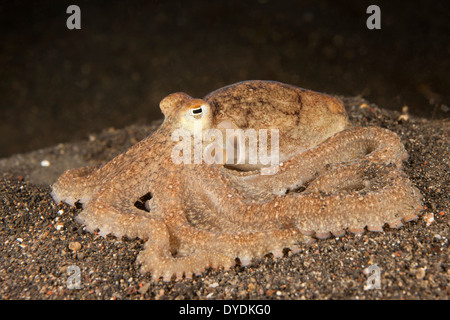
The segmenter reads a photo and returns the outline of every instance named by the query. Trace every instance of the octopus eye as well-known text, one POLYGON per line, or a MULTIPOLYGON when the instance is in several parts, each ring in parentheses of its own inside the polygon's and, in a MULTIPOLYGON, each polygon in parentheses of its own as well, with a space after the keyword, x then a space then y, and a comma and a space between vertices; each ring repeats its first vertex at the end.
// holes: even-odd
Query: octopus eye
POLYGON ((197 119, 201 118, 206 113, 205 106, 206 105, 201 105, 201 106, 196 108, 190 109, 190 115, 197 119))

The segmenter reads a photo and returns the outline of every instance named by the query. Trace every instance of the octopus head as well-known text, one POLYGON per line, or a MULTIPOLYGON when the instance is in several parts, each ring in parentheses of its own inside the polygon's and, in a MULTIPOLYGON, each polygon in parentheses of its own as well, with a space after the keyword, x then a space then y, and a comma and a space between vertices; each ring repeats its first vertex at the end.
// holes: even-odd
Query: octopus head
POLYGON ((184 93, 174 93, 163 99, 160 103, 160 107, 165 117, 165 121, 170 123, 176 128, 185 129, 192 132, 197 129, 203 130, 211 128, 213 123, 213 111, 211 105, 203 99, 195 99, 184 93))

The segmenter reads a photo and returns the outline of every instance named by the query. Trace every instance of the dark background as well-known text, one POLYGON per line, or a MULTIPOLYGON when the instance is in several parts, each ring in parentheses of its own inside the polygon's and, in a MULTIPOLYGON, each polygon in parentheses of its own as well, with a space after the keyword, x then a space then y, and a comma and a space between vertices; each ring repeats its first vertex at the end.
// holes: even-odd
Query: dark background
POLYGON ((53 145, 62 142, 78 140, 109 127, 120 128, 133 123, 146 123, 162 117, 158 105, 161 99, 174 91, 184 91, 195 97, 201 97, 222 86, 247 79, 267 79, 280 81, 327 93, 347 96, 360 95, 382 107, 400 111, 406 104, 411 114, 432 119, 449 118, 449 1, 369 1, 357 0, 335 1, 300 0, 292 1, 216 1, 204 2, 182 1, 3 1, 0 8, 0 157, 53 145), (367 30, 366 25, 366 7, 375 3, 381 7, 381 30, 367 30), (66 9, 71 3, 81 7, 81 30, 67 30, 66 25, 66 9))

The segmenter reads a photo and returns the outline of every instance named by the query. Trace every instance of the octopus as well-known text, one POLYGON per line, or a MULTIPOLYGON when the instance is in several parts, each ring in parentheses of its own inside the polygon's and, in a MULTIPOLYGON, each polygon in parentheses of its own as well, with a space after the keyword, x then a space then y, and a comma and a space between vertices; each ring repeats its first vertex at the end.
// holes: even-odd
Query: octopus
POLYGON ((366 231, 381 232, 387 227, 396 228, 419 217, 422 209, 421 194, 412 184, 403 170, 402 166, 408 155, 398 136, 384 127, 352 127, 342 101, 332 96, 273 81, 254 80, 241 82, 221 88, 198 100, 183 92, 172 93, 159 103, 165 120, 154 133, 102 166, 78 168, 66 171, 52 186, 52 195, 56 203, 64 202, 70 205, 81 204, 83 209, 76 218, 90 232, 96 232, 100 235, 144 239, 145 244, 136 261, 143 273, 150 272, 153 280, 170 281, 199 275, 210 267, 228 269, 239 263, 245 266, 271 253, 280 258, 287 250, 298 251, 301 244, 331 237, 342 237, 346 232, 361 234, 366 231), (256 163, 249 166, 222 162, 207 163, 203 160, 189 163, 174 163, 173 153, 179 141, 172 139, 173 132, 182 129, 193 135, 199 126, 201 130, 216 129, 277 129, 279 161, 276 165, 256 163))

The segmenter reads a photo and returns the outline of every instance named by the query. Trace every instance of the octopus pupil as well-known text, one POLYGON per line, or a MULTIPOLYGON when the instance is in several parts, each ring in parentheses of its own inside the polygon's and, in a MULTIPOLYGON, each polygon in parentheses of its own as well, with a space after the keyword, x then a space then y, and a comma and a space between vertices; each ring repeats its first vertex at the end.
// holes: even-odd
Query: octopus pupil
POLYGON ((202 108, 196 108, 198 109, 193 109, 192 112, 194 114, 201 114, 202 112, 202 108))

